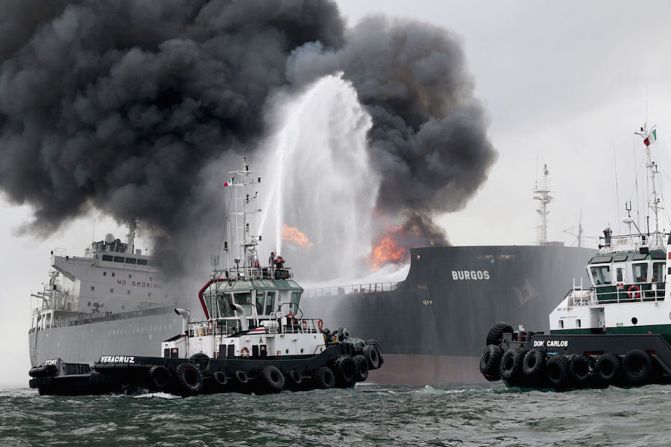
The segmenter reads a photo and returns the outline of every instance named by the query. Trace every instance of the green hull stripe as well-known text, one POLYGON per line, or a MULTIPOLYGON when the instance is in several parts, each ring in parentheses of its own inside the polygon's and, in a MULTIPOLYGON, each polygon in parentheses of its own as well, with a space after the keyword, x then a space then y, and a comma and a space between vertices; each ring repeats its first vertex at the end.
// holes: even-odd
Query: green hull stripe
MULTIPOLYGON (((671 341, 671 324, 666 325, 652 325, 630 326, 624 326, 610 327, 606 328, 606 334, 662 334, 666 339, 671 341)), ((550 331, 551 335, 574 334, 593 334, 592 329, 586 328, 574 329, 554 330, 550 331)))

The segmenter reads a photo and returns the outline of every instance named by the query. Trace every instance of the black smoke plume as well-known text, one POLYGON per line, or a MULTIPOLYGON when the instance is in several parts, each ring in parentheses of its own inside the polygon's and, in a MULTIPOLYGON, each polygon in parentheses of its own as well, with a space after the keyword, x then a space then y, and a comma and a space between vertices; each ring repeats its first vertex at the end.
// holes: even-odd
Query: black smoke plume
POLYGON ((287 74, 293 83, 307 83, 326 73, 341 71, 353 84, 361 100, 374 120, 370 136, 374 164, 381 174, 382 181, 378 203, 380 208, 388 214, 401 212, 408 217, 405 226, 416 226, 417 222, 428 222, 422 243, 434 245, 447 242, 444 236, 439 242, 431 218, 433 213, 459 210, 483 182, 496 156, 485 130, 487 125, 483 109, 473 95, 473 81, 467 70, 459 41, 443 29, 421 23, 371 16, 349 31, 343 47, 332 49, 318 43, 305 45, 293 53, 287 74))
POLYGON ((458 41, 444 30, 418 23, 372 18, 347 31, 334 2, 310 0, 164 0, 155 2, 136 0, 4 0, 0 26, 0 188, 12 202, 32 205, 35 214, 30 230, 45 234, 94 207, 123 222, 138 217, 151 231, 163 250, 171 254, 192 243, 197 229, 221 226, 221 192, 212 187, 216 160, 252 149, 264 135, 264 111, 273 92, 298 88, 324 74, 341 70, 352 83, 375 122, 370 137, 374 163, 383 178, 378 207, 388 214, 399 212, 430 218, 433 213, 459 209, 483 181, 495 155, 486 135, 482 108, 473 97, 473 88, 458 41))

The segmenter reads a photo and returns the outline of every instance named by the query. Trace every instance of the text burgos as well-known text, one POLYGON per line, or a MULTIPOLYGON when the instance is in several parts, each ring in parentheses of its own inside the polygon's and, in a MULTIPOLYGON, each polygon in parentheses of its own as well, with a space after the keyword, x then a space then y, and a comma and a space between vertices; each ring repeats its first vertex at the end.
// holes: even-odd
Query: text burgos
POLYGON ((490 273, 486 270, 476 270, 478 271, 473 270, 469 271, 459 270, 455 271, 451 271, 453 280, 490 280, 490 273))

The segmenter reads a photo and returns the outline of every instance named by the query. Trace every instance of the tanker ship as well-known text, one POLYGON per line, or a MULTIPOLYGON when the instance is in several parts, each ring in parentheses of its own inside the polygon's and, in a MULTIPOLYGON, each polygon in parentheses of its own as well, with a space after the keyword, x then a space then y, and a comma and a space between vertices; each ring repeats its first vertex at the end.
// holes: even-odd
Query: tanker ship
POLYGON ((410 268, 404 281, 308 289, 302 307, 309 314, 318 310, 328 325, 343 326, 358 334, 376 339, 385 352, 385 369, 371 372, 371 380, 376 383, 409 385, 455 383, 476 383, 484 381, 479 370, 479 358, 482 352, 483 336, 496 321, 523 321, 538 330, 549 330, 547 316, 554 307, 556 298, 565 294, 572 279, 577 286, 589 283, 583 265, 597 250, 582 247, 582 230, 578 230, 578 247, 569 247, 559 242, 547 242, 547 227, 548 205, 552 199, 549 183, 549 171, 545 165, 543 181, 534 188, 535 199, 541 202, 537 211, 540 216, 539 245, 501 246, 449 246, 414 248, 410 250, 410 268))

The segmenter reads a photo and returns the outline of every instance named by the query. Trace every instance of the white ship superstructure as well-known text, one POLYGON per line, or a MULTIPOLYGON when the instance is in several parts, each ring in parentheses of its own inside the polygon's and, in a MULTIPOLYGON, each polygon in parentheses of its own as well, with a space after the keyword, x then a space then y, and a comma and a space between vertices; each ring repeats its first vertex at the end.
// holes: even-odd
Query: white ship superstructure
POLYGON ((109 234, 101 241, 93 242, 83 256, 69 256, 62 250, 51 251, 51 268, 48 281, 39 292, 33 293, 34 303, 30 333, 30 356, 32 365, 54 356, 56 348, 62 353, 64 348, 77 358, 87 356, 87 346, 104 344, 121 337, 139 335, 136 350, 144 353, 143 338, 155 339, 152 333, 174 333, 179 326, 179 319, 172 317, 147 325, 148 321, 141 323, 137 318, 150 318, 172 312, 177 300, 151 256, 134 247, 135 226, 132 222, 126 243, 109 234), (143 337, 138 331, 147 332, 148 337, 143 337))

